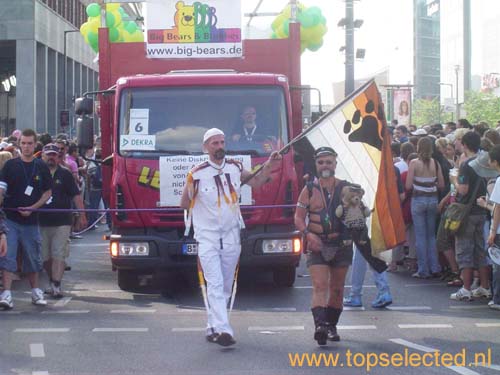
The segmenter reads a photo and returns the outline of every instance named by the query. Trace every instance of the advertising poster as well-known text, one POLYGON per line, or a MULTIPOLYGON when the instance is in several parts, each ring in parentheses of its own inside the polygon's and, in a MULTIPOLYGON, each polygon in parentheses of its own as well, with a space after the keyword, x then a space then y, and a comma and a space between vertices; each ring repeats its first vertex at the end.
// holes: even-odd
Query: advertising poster
POLYGON ((145 10, 145 19, 147 50, 147 56, 151 58, 207 58, 242 57, 241 14, 241 5, 240 0, 207 0, 203 1, 187 0, 183 1, 161 0, 147 0, 145 10))
POLYGON ((393 119, 396 119, 398 121, 398 125, 405 125, 407 126, 411 124, 411 90, 407 89, 396 89, 392 91, 393 93, 393 119))

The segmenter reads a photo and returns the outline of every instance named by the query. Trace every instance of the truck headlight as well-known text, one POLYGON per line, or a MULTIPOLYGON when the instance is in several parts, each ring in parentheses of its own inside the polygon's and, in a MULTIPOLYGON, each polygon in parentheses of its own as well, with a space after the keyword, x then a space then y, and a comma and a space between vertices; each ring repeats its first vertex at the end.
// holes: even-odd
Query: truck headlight
POLYGON ((263 253, 289 253, 293 252, 293 240, 289 239, 280 239, 278 240, 263 240, 262 245, 262 249, 263 253))
POLYGON ((119 246, 119 255, 122 256, 148 256, 149 254, 149 246, 148 242, 141 242, 139 243, 120 243, 119 246))

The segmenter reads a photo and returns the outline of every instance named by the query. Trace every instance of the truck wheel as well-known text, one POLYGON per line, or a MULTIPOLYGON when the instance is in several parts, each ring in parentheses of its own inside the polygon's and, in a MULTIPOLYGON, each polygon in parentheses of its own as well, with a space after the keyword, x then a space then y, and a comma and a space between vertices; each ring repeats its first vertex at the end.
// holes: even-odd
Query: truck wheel
POLYGON ((292 267, 281 268, 275 269, 273 271, 273 278, 274 282, 277 286, 284 287, 291 287, 294 285, 296 274, 296 269, 293 265, 292 267))
POLYGON ((118 285, 121 290, 127 291, 131 291, 138 287, 138 279, 137 275, 134 271, 128 270, 120 270, 120 269, 117 271, 118 275, 118 285))

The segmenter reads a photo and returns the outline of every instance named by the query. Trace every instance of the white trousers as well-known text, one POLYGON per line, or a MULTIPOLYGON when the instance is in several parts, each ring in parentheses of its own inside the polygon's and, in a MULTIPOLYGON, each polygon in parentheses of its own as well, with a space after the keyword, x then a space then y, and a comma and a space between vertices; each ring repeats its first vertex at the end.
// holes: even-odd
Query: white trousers
POLYGON ((238 263, 241 251, 241 244, 229 244, 223 243, 221 248, 220 242, 213 243, 206 241, 199 242, 198 252, 205 279, 207 283, 207 293, 209 306, 207 310, 207 334, 212 333, 212 329, 216 332, 220 333, 225 332, 233 335, 233 331, 229 323, 228 312, 228 305, 231 295, 235 269, 238 263))

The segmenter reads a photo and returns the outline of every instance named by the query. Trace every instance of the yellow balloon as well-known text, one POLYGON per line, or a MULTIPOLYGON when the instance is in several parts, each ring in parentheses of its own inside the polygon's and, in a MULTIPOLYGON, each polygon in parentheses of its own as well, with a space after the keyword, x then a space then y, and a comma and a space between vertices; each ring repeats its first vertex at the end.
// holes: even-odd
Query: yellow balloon
POLYGON ((118 11, 119 7, 120 9, 120 4, 118 3, 107 3, 106 6, 106 10, 107 12, 118 11))
POLYGON ((114 25, 113 27, 117 28, 122 22, 122 17, 119 11, 116 11, 118 10, 110 12, 113 14, 115 21, 114 25))
POLYGON ((132 34, 131 35, 131 41, 134 42, 144 42, 144 36, 142 32, 143 31, 137 30, 132 34))
POLYGON ((271 26, 274 31, 278 29, 278 28, 289 18, 282 14, 279 14, 272 23, 271 26))
POLYGON ((282 23, 280 26, 275 32, 278 39, 282 39, 287 38, 287 35, 285 31, 284 26, 282 23))
POLYGON ((89 24, 88 31, 86 32, 91 31, 97 33, 100 26, 100 17, 89 17, 89 19, 87 23, 89 24))
POLYGON ((82 24, 80 28, 80 31, 83 36, 87 36, 86 35, 88 31, 90 26, 88 22, 86 22, 82 24))

